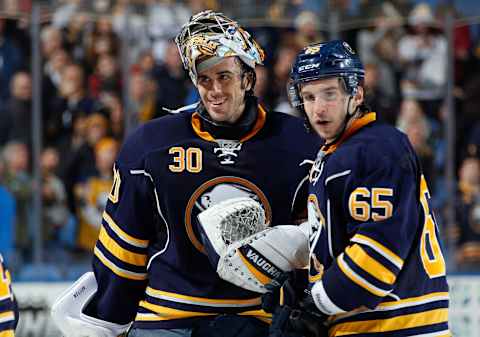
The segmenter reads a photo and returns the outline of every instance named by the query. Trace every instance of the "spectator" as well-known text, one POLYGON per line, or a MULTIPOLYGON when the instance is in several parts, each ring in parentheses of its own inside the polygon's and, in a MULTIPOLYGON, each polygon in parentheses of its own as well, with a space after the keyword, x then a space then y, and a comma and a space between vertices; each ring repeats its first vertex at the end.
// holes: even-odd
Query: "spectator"
POLYGON ((84 86, 84 79, 85 75, 84 70, 80 65, 74 64, 70 64, 64 68, 61 78, 60 91, 60 96, 55 98, 51 105, 49 112, 46 118, 47 122, 46 124, 47 140, 52 144, 58 144, 65 141, 71 136, 72 132, 73 120, 79 115, 90 115, 93 111, 95 101, 88 97, 84 86))
POLYGON ((434 187, 436 175, 434 163, 434 149, 433 149, 430 141, 431 129, 429 121, 419 103, 414 100, 407 99, 402 102, 399 116, 397 122, 397 127, 401 130, 406 133, 418 157, 424 174, 430 187, 434 187))
POLYGON ((101 55, 110 55, 117 56, 119 51, 120 43, 118 36, 113 30, 113 26, 111 20, 108 16, 101 16, 95 21, 93 30, 85 37, 87 71, 89 72, 94 69, 101 55))
POLYGON ((0 251, 4 254, 5 258, 11 261, 16 257, 15 246, 15 220, 16 208, 14 196, 5 188, 3 181, 5 165, 1 152, 0 154, 0 219, 2 219, 2 223, 0 227, 0 251))
POLYGON ((54 51, 52 55, 45 63, 44 68, 44 72, 42 81, 43 85, 42 90, 42 102, 44 106, 45 111, 48 111, 48 109, 53 103, 60 92, 61 80, 63 71, 65 67, 72 63, 71 57, 65 49, 59 49, 54 51))
POLYGON ((447 42, 445 36, 436 29, 436 22, 429 5, 424 3, 420 3, 413 9, 408 18, 408 23, 412 31, 400 39, 398 46, 398 50, 399 56, 403 65, 402 74, 401 89, 404 96, 411 97, 425 102, 426 112, 429 117, 438 118, 435 114, 438 110, 439 106, 438 101, 444 97, 446 81, 446 72, 438 69, 445 69, 447 64, 447 42))
POLYGON ((174 38, 184 22, 188 21, 192 13, 185 5, 172 1, 156 0, 150 2, 147 6, 147 11, 148 15, 147 22, 147 32, 152 41, 153 54, 157 62, 162 62, 164 59, 168 43, 174 38))
POLYGON ((63 27, 63 33, 66 49, 70 51, 74 62, 85 64, 87 51, 86 53, 85 41, 87 33, 86 27, 88 27, 89 21, 88 23, 89 17, 84 13, 78 12, 70 18, 66 27, 63 27))
POLYGON ((154 76, 158 86, 157 91, 157 109, 155 117, 163 115, 161 108, 164 107, 172 109, 183 105, 186 97, 190 81, 183 67, 180 57, 178 53, 178 49, 174 41, 169 41, 166 47, 164 58, 162 62, 155 72, 154 76))
POLYGON ((278 50, 276 59, 273 68, 273 73, 268 88, 268 92, 265 98, 266 104, 276 111, 296 115, 296 112, 291 107, 288 101, 286 89, 287 82, 289 78, 291 66, 295 59, 297 51, 295 47, 287 46, 283 46, 278 50))
POLYGON ((113 166, 118 150, 118 143, 111 138, 102 138, 95 146, 95 163, 98 174, 89 178, 86 182, 83 188, 79 193, 80 205, 80 224, 78 238, 78 243, 79 247, 87 251, 92 251, 98 236, 99 228, 102 222, 102 214, 107 202, 113 181, 113 166))
MULTIPOLYGON (((258 97, 261 102, 263 103, 266 95, 267 95, 268 85, 268 69, 264 66, 258 66, 255 68, 256 76, 256 84, 254 89, 254 93, 256 97, 258 97)), ((267 107, 268 109, 271 107, 267 107)))
POLYGON ((468 138, 467 147, 467 152, 469 156, 475 156, 479 158, 480 158, 480 121, 477 121, 474 126, 468 138))
POLYGON ((11 141, 4 146, 3 153, 3 157, 5 161, 5 165, 2 180, 5 187, 15 197, 16 206, 15 243, 17 249, 24 258, 31 258, 31 239, 30 222, 32 187, 32 179, 28 172, 29 166, 29 152, 26 144, 15 141, 11 141))
POLYGON ((108 115, 111 136, 116 140, 120 142, 122 141, 124 134, 124 111, 120 96, 115 93, 109 92, 103 92, 100 97, 100 101, 105 107, 105 111, 107 111, 108 115))
POLYGON ((384 94, 397 100, 399 96, 399 87, 397 74, 399 70, 398 63, 398 42, 405 32, 402 28, 403 20, 400 14, 390 2, 383 2, 372 15, 374 18, 374 26, 360 30, 357 36, 357 44, 359 53, 365 65, 370 64, 374 64, 377 69, 377 76, 378 86, 384 94))
MULTIPOLYGON (((97 175, 97 169, 95 165, 95 154, 94 149, 99 140, 107 136, 108 134, 108 121, 107 117, 100 113, 96 112, 87 118, 86 125, 85 141, 73 156, 70 166, 67 170, 68 178, 67 193, 74 194, 76 197, 82 189, 86 181, 91 177, 97 175)), ((74 206, 75 211, 78 210, 74 206)))
POLYGON ((308 11, 301 11, 297 16, 294 21, 294 26, 296 31, 295 36, 295 42, 299 48, 314 43, 318 43, 323 41, 324 37, 320 34, 319 29, 319 24, 318 15, 312 12, 308 11))
POLYGON ((456 255, 457 266, 463 271, 480 271, 480 160, 475 157, 466 157, 462 163, 459 172, 458 195, 456 216, 457 220, 457 226, 459 230, 458 245, 456 255))
POLYGON ((144 73, 154 73, 156 70, 156 66, 157 64, 151 49, 146 49, 140 53, 137 60, 136 59, 136 64, 133 65, 133 71, 136 71, 144 73))
POLYGON ((59 159, 58 151, 54 148, 48 147, 42 152, 41 159, 42 183, 43 213, 43 240, 47 243, 47 247, 50 245, 54 245, 58 244, 58 239, 59 233, 63 226, 67 223, 69 216, 67 205, 66 193, 65 188, 63 183, 56 174, 56 171, 58 167, 59 159))
POLYGON ((64 48, 64 44, 62 34, 60 29, 52 25, 48 25, 43 28, 41 32, 41 43, 42 55, 46 63, 47 63, 56 51, 64 48))
POLYGON ((87 127, 87 117, 84 115, 79 115, 73 118, 73 129, 71 138, 66 138, 61 142, 57 146, 61 160, 58 168, 59 176, 65 185, 67 196, 67 202, 70 212, 74 214, 76 209, 73 191, 74 181, 76 174, 76 162, 79 150, 82 148, 86 141, 87 127))
POLYGON ((382 84, 380 79, 379 66, 375 63, 365 64, 365 84, 364 82, 366 104, 371 108, 371 111, 381 111, 378 118, 394 126, 397 118, 397 113, 396 108, 398 104, 396 97, 389 95, 382 84))
POLYGON ((97 99, 102 91, 106 91, 118 93, 121 93, 121 81, 118 63, 116 59, 113 55, 108 54, 104 54, 99 56, 97 62, 94 73, 89 77, 88 84, 88 91, 91 97, 97 99))
POLYGON ((31 121, 31 109, 32 87, 31 77, 29 73, 25 72, 18 72, 13 76, 11 83, 11 96, 6 103, 4 108, 5 110, 1 113, 4 117, 0 119, 0 146, 3 145, 9 141, 15 140, 24 143, 31 149, 31 136, 32 132, 31 121))
POLYGON ((157 106, 157 86, 155 81, 147 74, 136 72, 138 73, 133 73, 130 79, 129 96, 130 100, 129 115, 132 127, 138 125, 139 123, 143 123, 156 117, 159 113, 157 106))
MULTIPOLYGON (((0 92, 0 106, 2 106, 10 95, 8 88, 12 76, 22 68, 25 56, 16 44, 12 37, 6 33, 6 19, 0 17, 0 92)), ((0 118, 4 118, 1 114, 0 118)))

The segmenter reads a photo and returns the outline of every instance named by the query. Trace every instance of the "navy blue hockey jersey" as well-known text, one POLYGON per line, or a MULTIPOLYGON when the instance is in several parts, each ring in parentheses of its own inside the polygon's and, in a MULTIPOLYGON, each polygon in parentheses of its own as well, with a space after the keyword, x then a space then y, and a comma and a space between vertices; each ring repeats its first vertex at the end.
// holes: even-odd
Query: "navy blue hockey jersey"
POLYGON ((2 255, 0 253, 0 337, 13 337, 16 324, 16 307, 14 299, 11 288, 11 279, 10 275, 8 271, 5 267, 2 255))
POLYGON ((309 271, 312 294, 321 310, 331 315, 329 322, 329 336, 449 336, 448 319, 448 307, 449 299, 445 265, 440 244, 439 234, 429 201, 430 195, 415 153, 406 136, 395 128, 375 122, 375 113, 370 113, 353 122, 339 141, 321 150, 310 173, 309 220, 312 225, 311 248, 311 259, 309 271))
POLYGON ((88 311, 101 319, 122 324, 134 320, 134 328, 175 328, 191 326, 194 320, 226 313, 249 315, 268 320, 269 316, 261 310, 261 302, 258 294, 242 289, 220 279, 205 254, 197 226, 197 215, 208 207, 228 198, 248 196, 262 203, 271 226, 290 223, 294 201, 302 189, 305 208, 309 166, 300 165, 304 159, 313 159, 319 146, 317 138, 306 134, 300 119, 278 113, 268 113, 259 105, 257 120, 252 130, 237 142, 215 139, 202 128, 202 122, 197 112, 185 112, 155 120, 144 125, 127 139, 114 168, 114 182, 104 214, 101 231, 94 252, 94 270, 99 286, 98 292, 88 311))

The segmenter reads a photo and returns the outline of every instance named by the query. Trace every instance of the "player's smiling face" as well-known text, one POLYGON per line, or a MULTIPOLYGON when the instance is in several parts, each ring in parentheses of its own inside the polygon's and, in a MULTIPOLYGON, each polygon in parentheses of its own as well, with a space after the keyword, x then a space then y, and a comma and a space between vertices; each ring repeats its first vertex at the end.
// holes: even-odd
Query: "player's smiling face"
POLYGON ((239 61, 232 57, 226 57, 216 64, 198 73, 197 87, 202 101, 211 118, 217 122, 234 123, 239 119, 243 112, 245 107, 245 93, 250 87, 248 79, 241 75, 242 71, 239 61))
POLYGON ((304 109, 311 125, 318 135, 324 139, 328 143, 334 140, 342 131, 347 111, 348 96, 343 88, 339 78, 326 78, 328 79, 315 80, 301 85, 300 93, 304 104, 304 109))

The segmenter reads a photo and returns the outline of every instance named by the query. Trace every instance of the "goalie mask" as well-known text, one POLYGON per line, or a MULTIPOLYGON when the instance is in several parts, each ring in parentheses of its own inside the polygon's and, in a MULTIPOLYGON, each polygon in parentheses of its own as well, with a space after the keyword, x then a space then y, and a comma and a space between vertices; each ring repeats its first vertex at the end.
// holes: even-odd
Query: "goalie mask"
POLYGON ((203 61, 209 58, 220 58, 232 56, 237 56, 249 67, 254 69, 256 64, 263 64, 264 56, 264 52, 248 32, 243 29, 234 21, 222 14, 210 10, 206 10, 191 17, 190 21, 183 26, 181 31, 175 39, 184 67, 188 72, 194 84, 197 85, 197 76, 198 72, 197 65, 197 61, 203 61))

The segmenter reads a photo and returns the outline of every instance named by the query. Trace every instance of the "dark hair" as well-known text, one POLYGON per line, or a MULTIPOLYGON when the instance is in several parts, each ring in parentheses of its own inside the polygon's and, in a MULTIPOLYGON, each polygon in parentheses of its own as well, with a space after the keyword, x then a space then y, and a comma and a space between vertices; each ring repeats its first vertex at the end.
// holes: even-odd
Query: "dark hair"
POLYGON ((238 57, 235 57, 236 63, 240 65, 241 71, 241 73, 242 81, 245 75, 250 78, 251 82, 251 88, 247 91, 246 92, 246 96, 254 96, 254 89, 256 82, 256 74, 254 69, 250 67, 238 57))

